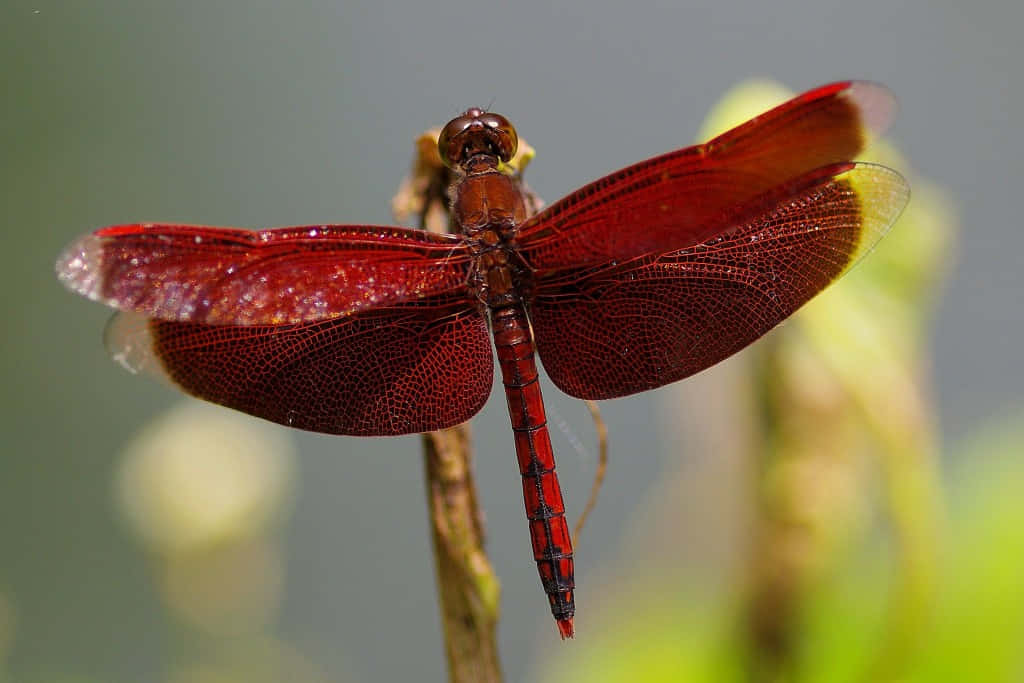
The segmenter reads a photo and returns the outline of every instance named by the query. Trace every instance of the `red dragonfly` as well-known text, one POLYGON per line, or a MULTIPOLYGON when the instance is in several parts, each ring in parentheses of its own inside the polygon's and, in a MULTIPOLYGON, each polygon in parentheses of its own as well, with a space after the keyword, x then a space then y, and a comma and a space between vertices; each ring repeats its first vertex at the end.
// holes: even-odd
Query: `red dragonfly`
POLYGON ((526 199, 507 165, 517 149, 517 132, 503 116, 472 108, 445 125, 438 142, 441 159, 454 173, 449 206, 459 234, 441 235, 414 229, 357 225, 321 225, 256 231, 166 224, 134 224, 103 228, 72 243, 55 264, 59 280, 78 293, 120 310, 105 333, 108 351, 128 369, 161 375, 191 395, 285 425, 322 433, 369 436, 401 435, 442 429, 464 422, 478 412, 491 394, 495 346, 511 419, 534 555, 561 637, 573 636, 574 596, 573 554, 540 390, 535 352, 557 388, 580 399, 611 399, 659 387, 706 369, 754 342, 845 272, 883 236, 907 202, 910 188, 900 174, 881 166, 851 161, 890 120, 895 104, 888 90, 867 82, 840 82, 809 91, 703 144, 664 154, 598 179, 529 218, 526 199))

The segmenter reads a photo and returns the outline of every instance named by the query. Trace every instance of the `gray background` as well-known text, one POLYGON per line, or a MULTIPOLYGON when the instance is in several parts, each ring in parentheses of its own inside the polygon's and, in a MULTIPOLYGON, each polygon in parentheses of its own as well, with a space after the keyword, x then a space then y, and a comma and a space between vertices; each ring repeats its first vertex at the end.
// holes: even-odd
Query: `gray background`
MULTIPOLYGON (((1020 407, 1024 231, 1020 227, 1023 9, 1015 2, 652 2, 317 2, 5 2, 0 7, 0 193, 3 223, 0 299, 3 303, 0 492, 0 586, 18 606, 17 639, 8 665, 15 672, 71 671, 100 680, 149 680, 170 658, 167 624, 149 582, 144 559, 114 517, 110 483, 117 451, 139 425, 178 399, 172 391, 125 374, 107 359, 100 340, 107 311, 64 292, 51 273, 54 256, 73 236, 110 223, 153 220, 262 227, 319 222, 389 222, 389 199, 408 167, 414 135, 470 106, 489 106, 509 117, 539 154, 527 177, 548 201, 627 163, 689 143, 708 109, 727 88, 750 76, 773 77, 798 90, 849 76, 883 81, 898 94, 902 108, 891 135, 919 172, 948 188, 961 214, 963 230, 933 331, 934 368, 944 437, 954 443, 984 420, 1020 407)), ((416 440, 344 439, 298 434, 300 491, 287 531, 288 592, 277 630, 337 680, 443 680, 443 669, 416 440)), ((530 558, 504 402, 496 395, 477 421, 480 486, 489 519, 491 557, 505 585, 501 644, 509 680, 523 679, 556 638, 530 558)), ((615 555, 644 494, 667 468, 677 468, 685 441, 667 442, 654 424, 659 401, 679 394, 661 391, 604 405, 615 459, 579 565, 581 605, 600 602, 586 582, 600 571, 610 581, 628 566, 615 555)), ((581 507, 594 464, 555 435, 571 512, 581 507)), ((586 440, 591 430, 584 410, 547 384, 549 407, 586 440)))

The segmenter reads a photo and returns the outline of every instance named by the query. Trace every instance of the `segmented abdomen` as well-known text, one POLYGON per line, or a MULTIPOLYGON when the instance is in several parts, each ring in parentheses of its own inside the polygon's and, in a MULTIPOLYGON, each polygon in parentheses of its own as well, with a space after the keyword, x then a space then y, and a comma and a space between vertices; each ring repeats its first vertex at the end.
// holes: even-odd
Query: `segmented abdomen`
POLYGON ((491 310, 493 333, 507 399, 522 480, 526 513, 529 523, 534 556, 540 577, 562 637, 573 637, 574 575, 571 539, 564 512, 564 506, 558 481, 535 360, 534 346, 525 312, 519 304, 491 310))

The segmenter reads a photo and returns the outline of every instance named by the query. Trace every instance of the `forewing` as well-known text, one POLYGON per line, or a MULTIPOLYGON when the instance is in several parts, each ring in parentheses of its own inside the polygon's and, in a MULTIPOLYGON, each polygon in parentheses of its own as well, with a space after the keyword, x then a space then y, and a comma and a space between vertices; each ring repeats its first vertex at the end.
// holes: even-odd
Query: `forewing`
POLYGON ((865 147, 869 139, 887 127, 895 107, 892 95, 882 86, 865 82, 840 82, 809 91, 701 145, 686 148, 630 166, 594 182, 555 203, 523 224, 517 236, 528 265, 539 271, 576 265, 585 266, 689 247, 710 239, 739 221, 754 217, 737 215, 737 209, 767 191, 825 165, 853 160, 865 147))
POLYGON ((366 310, 464 290, 469 262, 467 247, 457 238, 404 228, 344 225, 309 226, 258 231, 178 225, 146 224, 108 227, 77 240, 66 249, 55 265, 59 279, 73 291, 119 309, 165 320, 223 325, 265 325, 326 320, 366 310))
POLYGON ((493 361, 486 321, 475 308, 459 304, 377 308, 336 319, 285 325, 214 325, 153 319, 134 313, 117 313, 108 326, 105 340, 110 354, 128 369, 162 377, 191 395, 284 425, 316 432, 365 436, 410 434, 445 428, 466 421, 484 405, 492 387, 493 361))
POLYGON ((677 381, 721 361, 762 336, 841 275, 877 242, 903 209, 910 191, 904 179, 891 169, 871 164, 845 164, 817 170, 756 200, 744 212, 755 217, 700 245, 593 269, 567 269, 540 281, 529 309, 540 358, 552 381, 563 391, 578 398, 603 399, 627 395, 677 381))

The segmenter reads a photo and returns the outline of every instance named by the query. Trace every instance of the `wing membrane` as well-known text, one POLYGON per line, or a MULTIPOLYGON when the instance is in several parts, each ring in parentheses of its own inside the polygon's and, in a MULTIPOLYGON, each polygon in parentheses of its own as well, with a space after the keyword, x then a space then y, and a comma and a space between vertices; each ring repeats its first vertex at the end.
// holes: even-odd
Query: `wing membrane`
POLYGON ((469 261, 467 248, 455 237, 437 235, 419 230, 390 227, 332 225, 284 228, 260 231, 176 225, 146 224, 109 227, 84 237, 70 245, 57 262, 57 275, 71 290, 116 308, 164 320, 213 324, 290 324, 328 319, 376 307, 394 305, 461 290, 465 282, 469 261))
POLYGON ((809 91, 707 142, 641 162, 592 183, 557 202, 524 223, 518 234, 522 254, 532 267, 541 272, 567 264, 596 264, 693 246, 752 216, 737 217, 734 210, 765 192, 820 167, 854 159, 871 137, 886 128, 895 106, 891 93, 880 85, 864 82, 840 82, 809 91))
POLYGON ((529 309, 540 358, 553 382, 571 396, 588 399, 612 398, 662 386, 703 370, 742 349, 778 324, 846 271, 879 240, 904 207, 910 191, 904 179, 892 170, 872 164, 844 164, 820 169, 764 195, 740 212, 756 216, 709 241, 689 248, 640 257, 618 265, 564 270, 540 281, 529 309))
POLYGON ((370 436, 407 434, 436 430, 464 422, 481 409, 492 388, 493 361, 486 321, 475 309, 461 303, 376 309, 330 320, 284 325, 219 325, 151 319, 137 313, 118 313, 107 327, 106 344, 112 356, 130 370, 160 377, 194 396, 291 427, 325 433, 370 436))

